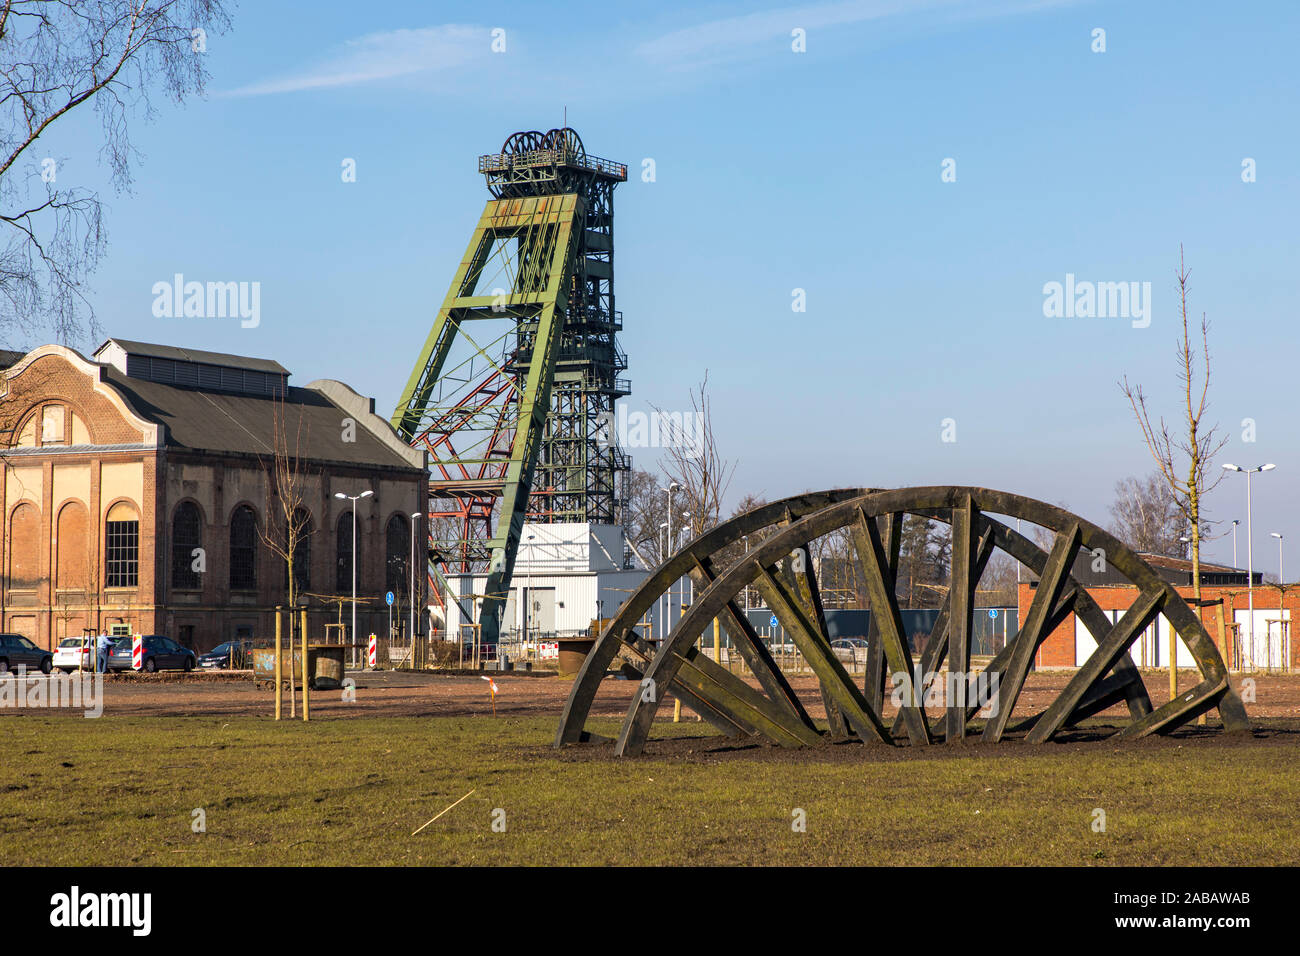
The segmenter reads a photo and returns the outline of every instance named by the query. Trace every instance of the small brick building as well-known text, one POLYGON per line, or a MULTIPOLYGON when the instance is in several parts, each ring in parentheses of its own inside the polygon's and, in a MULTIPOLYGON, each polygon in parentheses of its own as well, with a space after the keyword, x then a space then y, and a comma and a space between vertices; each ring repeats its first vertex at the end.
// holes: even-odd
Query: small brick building
MULTIPOLYGON (((1300 668, 1300 650, 1291 638, 1290 622, 1300 616, 1300 587, 1288 586, 1284 589, 1263 582, 1261 572, 1254 572, 1254 645, 1251 645, 1247 571, 1206 562, 1201 563, 1202 602, 1210 602, 1200 610, 1202 621, 1231 670, 1300 668), (1219 622, 1220 605, 1223 617, 1222 637, 1219 622)), ((1137 598, 1138 590, 1113 569, 1098 573, 1091 570, 1091 554, 1082 553, 1071 570, 1112 622, 1118 620, 1137 598)), ((1034 661, 1036 667, 1075 667, 1083 664, 1096 645, 1089 630, 1072 614, 1041 644, 1034 661)), ((1168 668, 1170 624, 1162 615, 1141 634, 1129 651, 1137 666, 1168 668)), ((1190 604, 1194 599, 1190 560, 1154 554, 1139 555, 1190 604)), ((1019 587, 1020 620, 1024 620, 1035 593, 1036 582, 1022 581, 1019 587)), ((1195 668, 1195 661, 1180 639, 1177 644, 1177 666, 1195 668)))
MULTIPOLYGON (((352 505, 334 494, 374 493, 357 503, 358 597, 369 599, 357 616, 360 633, 386 633, 388 613, 383 594, 390 589, 398 595, 397 619, 406 622, 409 594, 412 515, 426 509, 427 477, 425 454, 407 446, 374 410, 374 403, 334 380, 292 388, 288 371, 273 361, 110 339, 88 359, 70 349, 49 344, 24 355, 0 353, 0 631, 24 634, 46 649, 84 631, 165 634, 201 652, 232 638, 273 636, 275 607, 288 600, 287 564, 263 539, 284 525, 274 481, 278 420, 297 459, 309 532, 299 545, 295 571, 300 591, 309 594, 309 626, 314 637, 340 614, 330 595, 351 595, 352 505)), ((416 574, 416 608, 420 607, 423 574, 416 574)))

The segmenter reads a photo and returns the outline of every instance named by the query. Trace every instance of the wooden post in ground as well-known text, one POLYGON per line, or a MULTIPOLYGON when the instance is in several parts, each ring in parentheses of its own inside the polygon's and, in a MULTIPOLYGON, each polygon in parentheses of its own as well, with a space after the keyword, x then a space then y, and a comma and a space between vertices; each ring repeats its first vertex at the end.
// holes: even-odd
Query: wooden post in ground
MULTIPOLYGON (((1224 658, 1226 666, 1231 670, 1231 659, 1227 645, 1227 631, 1225 621, 1224 603, 1221 599, 1215 607, 1216 615, 1216 621, 1220 651, 1224 658)), ((1198 720, 1198 724, 1204 724, 1207 716, 1203 713, 1198 720)))
POLYGON ((274 717, 277 721, 281 719, 282 711, 282 606, 276 606, 275 613, 274 680, 275 684, 274 717))
POLYGON ((308 643, 304 635, 304 639, 300 642, 302 649, 302 688, 303 718, 304 722, 309 721, 309 662, 308 643))

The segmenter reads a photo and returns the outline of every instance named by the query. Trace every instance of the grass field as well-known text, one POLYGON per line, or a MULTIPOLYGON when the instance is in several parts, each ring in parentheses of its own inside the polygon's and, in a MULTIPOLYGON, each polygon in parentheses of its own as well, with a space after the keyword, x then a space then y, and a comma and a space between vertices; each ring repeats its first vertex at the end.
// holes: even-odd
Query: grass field
POLYGON ((697 738, 665 742, 662 753, 628 761, 549 747, 553 718, 397 718, 280 723, 254 717, 96 720, 29 714, 3 722, 7 755, 0 774, 0 865, 429 864, 1300 864, 1298 734, 1231 747, 1212 740, 1159 739, 1125 745, 1001 746, 995 755, 974 747, 955 755, 902 757, 855 744, 793 754, 766 748, 734 750, 693 723, 656 725, 656 735, 697 738), (412 831, 472 789, 474 794, 413 837, 412 831), (806 833, 792 830, 794 808, 806 810, 806 833), (1105 810, 1106 832, 1093 832, 1094 808, 1105 810), (206 813, 206 833, 191 829, 196 808, 206 813), (491 828, 497 808, 504 811, 504 833, 491 828))

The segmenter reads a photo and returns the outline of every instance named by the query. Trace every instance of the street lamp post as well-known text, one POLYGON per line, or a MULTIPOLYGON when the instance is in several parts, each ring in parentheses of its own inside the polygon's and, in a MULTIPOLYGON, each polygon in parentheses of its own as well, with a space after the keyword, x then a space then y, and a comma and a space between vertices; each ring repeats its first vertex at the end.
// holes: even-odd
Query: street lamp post
MULTIPOLYGON (((670 542, 667 536, 667 530, 670 522, 661 522, 659 526, 659 532, 657 536, 657 544, 659 548, 661 566, 667 559, 667 554, 670 542)), ((662 594, 659 599, 659 605, 661 614, 660 619, 658 637, 661 641, 666 634, 667 626, 667 601, 662 594)))
MULTIPOLYGON (((691 516, 691 512, 683 512, 681 516, 684 525, 680 530, 679 535, 678 550, 681 550, 689 539, 690 530, 689 523, 691 516)), ((687 588, 690 587, 693 594, 693 582, 688 573, 681 583, 680 592, 679 616, 682 612, 682 608, 685 604, 687 599, 687 588)))
MULTIPOLYGON (((671 521, 672 515, 672 494, 681 486, 673 480, 665 491, 667 499, 667 539, 669 551, 673 547, 672 527, 671 521)), ((670 629, 672 609, 672 598, 673 586, 669 585, 667 606, 669 621, 664 630, 664 637, 666 638, 670 629)))
POLYGON ((531 619, 532 600, 531 587, 531 567, 534 553, 532 543, 537 535, 529 533, 526 537, 528 544, 528 559, 526 573, 526 592, 524 614, 524 624, 523 645, 526 658, 528 653, 529 630, 531 619))
MULTIPOLYGON (((352 643, 356 645, 357 637, 357 525, 356 503, 360 500, 373 495, 373 490, 367 490, 356 496, 349 496, 340 492, 335 494, 336 498, 350 501, 352 508, 352 535, 351 578, 352 600, 352 629, 351 633, 352 643)), ((304 662, 307 656, 304 652, 304 662)))
POLYGON ((1226 470, 1241 472, 1246 475, 1247 497, 1247 549, 1248 593, 1248 636, 1252 669, 1255 665, 1256 652, 1254 636, 1253 579, 1252 529, 1251 486, 1250 476, 1255 473, 1269 471, 1275 469, 1275 464, 1270 463, 1252 468, 1245 468, 1226 462, 1222 467, 1226 470))
POLYGON ((1237 527, 1240 523, 1240 519, 1232 519, 1232 526, 1233 558, 1233 566, 1234 570, 1238 567, 1237 562, 1238 558, 1237 553, 1237 527))
POLYGON ((1279 551, 1279 585, 1284 585, 1283 566, 1283 533, 1273 532, 1269 535, 1278 539, 1279 551))

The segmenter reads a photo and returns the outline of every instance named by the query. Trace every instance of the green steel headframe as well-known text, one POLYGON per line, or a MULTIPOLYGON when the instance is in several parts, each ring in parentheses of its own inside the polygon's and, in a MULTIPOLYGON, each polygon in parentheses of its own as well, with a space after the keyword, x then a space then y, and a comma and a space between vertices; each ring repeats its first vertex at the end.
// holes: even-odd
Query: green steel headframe
POLYGON ((431 450, 431 572, 440 579, 440 567, 489 573, 479 620, 483 642, 496 641, 524 521, 615 523, 619 517, 618 478, 630 465, 604 428, 618 398, 627 394, 626 359, 615 339, 621 323, 613 292, 613 188, 626 179, 626 166, 588 156, 573 129, 514 133, 498 152, 478 159, 491 194, 393 416, 392 424, 406 440, 431 450), (472 333, 470 323, 479 321, 499 334, 494 338, 472 333))

